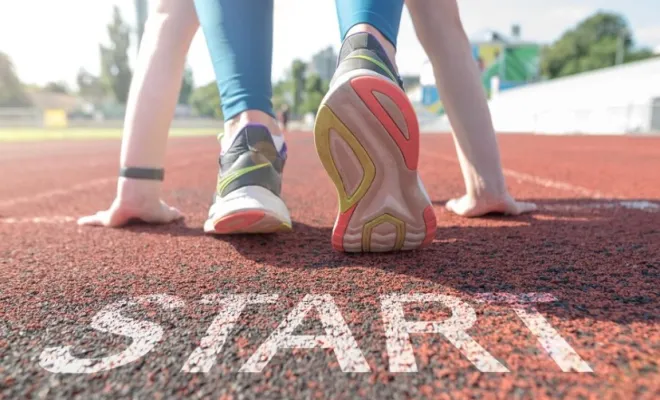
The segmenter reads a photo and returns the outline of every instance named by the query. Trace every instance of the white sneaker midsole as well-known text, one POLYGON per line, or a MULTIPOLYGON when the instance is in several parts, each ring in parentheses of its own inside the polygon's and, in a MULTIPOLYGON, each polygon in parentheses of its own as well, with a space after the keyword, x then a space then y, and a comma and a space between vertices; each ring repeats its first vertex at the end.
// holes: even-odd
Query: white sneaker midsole
POLYGON ((222 199, 218 199, 211 207, 209 211, 209 217, 205 224, 214 225, 215 222, 227 216, 247 211, 262 211, 269 215, 278 219, 282 222, 291 225, 291 220, 289 210, 281 198, 277 196, 269 190, 259 186, 246 186, 233 191, 222 199))

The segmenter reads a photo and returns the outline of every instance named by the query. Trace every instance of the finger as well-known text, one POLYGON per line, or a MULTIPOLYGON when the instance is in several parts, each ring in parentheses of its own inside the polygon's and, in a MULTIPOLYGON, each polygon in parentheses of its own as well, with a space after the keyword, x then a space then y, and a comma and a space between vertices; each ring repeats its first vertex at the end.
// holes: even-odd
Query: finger
POLYGON ((113 228, 122 226, 126 224, 130 218, 130 216, 126 214, 122 213, 117 210, 109 209, 111 210, 100 211, 95 214, 90 216, 82 217, 77 221, 78 225, 85 226, 96 226, 111 227, 113 228))
POLYGON ((183 215, 177 208, 165 205, 166 209, 165 214, 165 222, 172 222, 183 218, 183 215))
POLYGON ((144 222, 152 224, 166 224, 174 221, 182 217, 181 213, 178 209, 169 206, 165 203, 161 201, 159 207, 151 212, 150 213, 141 215, 140 218, 144 222))
POLYGON ((535 203, 527 202, 515 202, 516 215, 532 212, 537 210, 538 208, 536 204, 535 203))
POLYGON ((97 214, 82 217, 77 220, 77 224, 81 226, 108 226, 109 220, 108 211, 100 211, 96 213, 97 214))
POLYGON ((445 207, 451 212, 455 213, 456 215, 468 218, 476 217, 484 214, 488 212, 488 210, 482 210, 471 202, 467 201, 465 197, 462 198, 452 199, 448 201, 445 207))
POLYGON ((458 214, 459 214, 458 209, 457 211, 458 205, 458 199, 451 199, 446 203, 445 208, 449 211, 458 214))

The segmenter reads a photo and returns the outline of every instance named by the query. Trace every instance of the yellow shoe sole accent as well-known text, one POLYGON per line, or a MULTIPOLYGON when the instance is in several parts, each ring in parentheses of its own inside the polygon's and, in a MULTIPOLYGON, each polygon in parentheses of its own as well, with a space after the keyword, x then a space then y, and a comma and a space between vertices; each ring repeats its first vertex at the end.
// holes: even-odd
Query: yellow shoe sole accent
POLYGON ((352 133, 334 113, 329 107, 323 105, 318 112, 314 129, 315 135, 315 143, 318 154, 324 167, 335 185, 338 192, 340 213, 344 213, 362 199, 366 194, 374 180, 376 171, 375 165, 364 148, 352 133), (350 195, 346 192, 343 181, 332 157, 330 139, 330 131, 333 130, 345 141, 352 150, 363 168, 363 173, 362 178, 356 190, 350 195))
POLYGON ((392 224, 396 230, 396 238, 393 250, 398 251, 402 249, 404 244, 406 231, 405 222, 389 214, 384 214, 371 220, 363 226, 362 239, 362 250, 366 252, 371 252, 371 237, 374 229, 378 226, 387 223, 392 224))

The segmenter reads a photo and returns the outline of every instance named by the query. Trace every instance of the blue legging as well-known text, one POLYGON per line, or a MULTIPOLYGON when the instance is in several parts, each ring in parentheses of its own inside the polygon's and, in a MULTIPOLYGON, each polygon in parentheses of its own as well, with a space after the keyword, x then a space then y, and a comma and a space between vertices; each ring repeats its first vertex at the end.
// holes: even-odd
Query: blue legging
MULTIPOLYGON (((218 85, 225 122, 246 110, 260 110, 275 117, 271 101, 272 93, 271 77, 273 38, 273 0, 195 0, 196 9, 207 43, 218 85)), ((397 38, 404 0, 336 0, 336 5, 342 41, 350 29, 357 24, 368 24, 374 27, 396 46, 397 38)))

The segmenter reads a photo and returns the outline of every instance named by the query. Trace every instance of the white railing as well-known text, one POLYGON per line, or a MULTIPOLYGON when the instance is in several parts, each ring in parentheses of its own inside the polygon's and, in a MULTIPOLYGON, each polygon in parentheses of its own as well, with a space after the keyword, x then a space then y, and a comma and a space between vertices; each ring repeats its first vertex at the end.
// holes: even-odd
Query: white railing
POLYGON ((42 122, 43 113, 37 109, 29 108, 14 108, 0 107, 0 127, 29 127, 40 126, 42 122))
MULTIPOLYGON (((492 116, 496 131, 503 133, 563 134, 622 135, 660 135, 660 104, 653 105, 645 104, 630 104, 625 106, 589 107, 577 109, 567 109, 559 107, 536 112, 517 109, 501 110, 494 110, 492 116)), ((451 126, 447 116, 440 116, 433 118, 419 115, 420 128, 424 132, 447 132, 451 130, 451 126)))
MULTIPOLYGON (((531 114, 532 124, 530 130, 535 133, 562 134, 645 134, 660 133, 660 104, 648 104, 632 103, 627 105, 595 106, 586 105, 580 108, 564 108, 560 106, 531 114)), ((524 121, 527 117, 521 112, 517 119, 524 121)), ((507 130, 499 120, 499 130, 507 130)), ((514 120, 512 125, 517 124, 514 120)))
MULTIPOLYGON (((660 135, 660 100, 654 103, 636 103, 614 106, 597 106, 588 104, 580 108, 563 108, 560 103, 555 107, 543 110, 525 110, 509 107, 491 111, 497 132, 549 134, 603 134, 660 135)), ((30 108, 0 108, 0 128, 43 128, 45 124, 44 111, 30 108)), ((222 121, 218 120, 192 117, 181 117, 173 119, 172 128, 222 128, 222 121)), ((122 128, 123 119, 101 120, 68 118, 65 126, 81 128, 122 128)), ((446 116, 431 117, 428 113, 423 115, 419 114, 420 129, 425 132, 448 132, 451 128, 446 116)), ((300 128, 310 130, 313 125, 301 123, 300 128)))
MULTIPOLYGON (((49 122, 45 111, 34 108, 6 108, 0 107, 0 129, 23 128, 31 128, 36 129, 48 127, 49 122)), ((81 118, 73 116, 65 117, 65 127, 76 128, 121 128, 124 123, 122 116, 108 119, 96 118, 81 118)), ((206 118, 200 118, 188 115, 181 115, 174 118, 171 124, 172 128, 179 128, 220 129, 224 126, 222 120, 206 118)))

